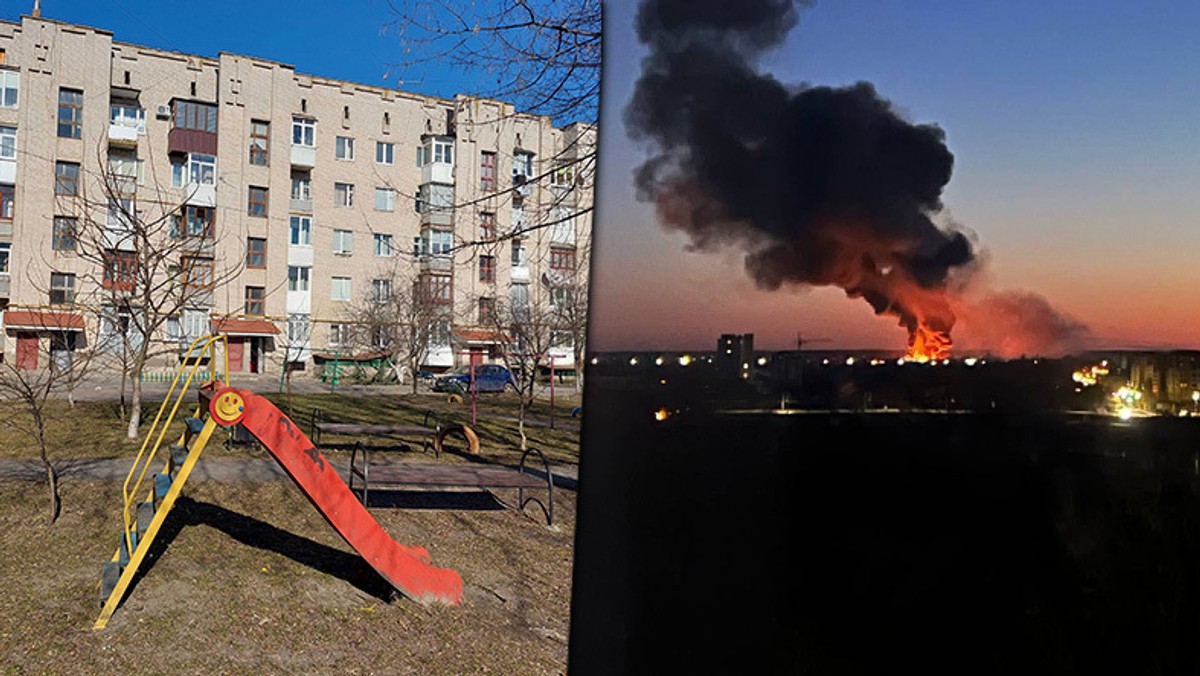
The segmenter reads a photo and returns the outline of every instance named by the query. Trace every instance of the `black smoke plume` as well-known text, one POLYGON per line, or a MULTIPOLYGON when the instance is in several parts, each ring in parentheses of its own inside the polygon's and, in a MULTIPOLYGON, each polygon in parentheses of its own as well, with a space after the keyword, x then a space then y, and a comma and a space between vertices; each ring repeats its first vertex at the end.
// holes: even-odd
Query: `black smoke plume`
POLYGON ((663 225, 687 232, 693 248, 709 249, 730 244, 744 248, 746 270, 760 287, 772 290, 784 285, 835 285, 869 302, 877 313, 895 316, 909 331, 911 341, 918 326, 947 335, 956 320, 944 296, 954 270, 968 265, 976 254, 964 233, 940 228, 931 219, 942 210, 941 194, 951 175, 953 160, 940 127, 907 122, 865 81, 848 87, 790 86, 756 70, 758 56, 779 44, 797 23, 805 3, 782 0, 721 1, 646 0, 639 8, 636 27, 639 39, 651 49, 625 115, 632 138, 648 143, 653 155, 636 171, 639 199, 655 202, 663 225))

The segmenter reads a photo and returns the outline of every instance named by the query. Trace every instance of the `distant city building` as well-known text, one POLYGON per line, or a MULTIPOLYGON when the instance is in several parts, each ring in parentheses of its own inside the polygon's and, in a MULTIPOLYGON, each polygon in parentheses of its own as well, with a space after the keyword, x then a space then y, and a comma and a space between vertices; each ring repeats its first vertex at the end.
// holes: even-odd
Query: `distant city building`
MULTIPOLYGON (((512 104, 462 95, 446 99, 297 73, 291 65, 220 51, 215 59, 118 42, 109 31, 28 16, 19 22, 0 22, 0 290, 5 358, 33 367, 46 340, 69 352, 79 345, 100 345, 121 321, 102 321, 90 286, 119 289, 131 272, 121 266, 128 253, 116 243, 102 274, 76 254, 75 229, 86 219, 120 225, 121 213, 146 213, 165 204, 178 205, 172 237, 192 238, 196 246, 178 264, 180 283, 208 289, 166 323, 160 340, 169 353, 158 365, 178 364, 179 346, 213 330, 229 335, 230 371, 258 371, 309 362, 315 354, 352 350, 351 333, 376 331, 353 312, 359 301, 410 292, 445 308, 432 336, 425 365, 438 370, 504 349, 505 334, 490 322, 497 307, 571 302, 563 287, 586 284, 593 195, 590 166, 577 163, 596 146, 594 126, 577 123, 556 129, 549 118, 515 111, 512 104), (237 269, 219 285, 211 282, 223 266, 237 269)), ((574 363, 570 332, 562 330, 553 350, 560 369, 574 363)), ((112 316, 126 323, 139 308, 114 307, 112 316)))
POLYGON ((719 337, 715 359, 717 372, 724 377, 741 377, 748 378, 755 366, 754 334, 723 334, 719 337))
POLYGON ((1167 411, 1193 407, 1196 403, 1193 399, 1193 393, 1200 391, 1200 352, 1192 351, 1130 353, 1127 357, 1130 384, 1146 396, 1150 406, 1158 410, 1167 411))

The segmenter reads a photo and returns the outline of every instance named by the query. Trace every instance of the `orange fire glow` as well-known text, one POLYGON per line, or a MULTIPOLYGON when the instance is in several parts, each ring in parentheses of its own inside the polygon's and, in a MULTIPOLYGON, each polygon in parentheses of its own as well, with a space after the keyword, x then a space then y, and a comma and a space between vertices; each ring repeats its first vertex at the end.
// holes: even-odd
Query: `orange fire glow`
POLYGON ((927 362, 945 359, 949 357, 952 340, 947 332, 936 330, 922 324, 916 328, 909 337, 909 346, 905 357, 906 361, 927 362))

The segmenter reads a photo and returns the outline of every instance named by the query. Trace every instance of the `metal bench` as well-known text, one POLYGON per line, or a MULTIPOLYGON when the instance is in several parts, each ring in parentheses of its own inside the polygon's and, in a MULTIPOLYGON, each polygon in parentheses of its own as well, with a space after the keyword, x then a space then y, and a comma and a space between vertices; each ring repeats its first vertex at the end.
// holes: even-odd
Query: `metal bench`
POLYGON ((322 434, 331 434, 364 437, 406 437, 419 436, 422 440, 422 451, 426 453, 431 446, 434 450, 436 457, 440 457, 442 447, 443 429, 435 413, 431 410, 426 411, 421 425, 410 425, 371 423, 353 423, 330 421, 320 408, 314 408, 311 417, 310 438, 315 446, 320 447, 322 434))
POLYGON ((541 507, 547 519, 547 525, 553 525, 553 479, 546 457, 537 448, 530 448, 523 453, 517 468, 476 462, 451 464, 417 461, 371 465, 368 447, 359 441, 352 452, 347 484, 359 497, 363 505, 367 504, 371 485, 405 486, 429 488, 445 488, 518 489, 518 509, 523 512, 526 505, 531 502, 541 507), (535 454, 541 461, 544 478, 531 473, 525 465, 531 454, 535 454), (545 504, 537 497, 525 497, 526 489, 544 489, 548 492, 545 504), (356 478, 359 484, 356 489, 356 478))

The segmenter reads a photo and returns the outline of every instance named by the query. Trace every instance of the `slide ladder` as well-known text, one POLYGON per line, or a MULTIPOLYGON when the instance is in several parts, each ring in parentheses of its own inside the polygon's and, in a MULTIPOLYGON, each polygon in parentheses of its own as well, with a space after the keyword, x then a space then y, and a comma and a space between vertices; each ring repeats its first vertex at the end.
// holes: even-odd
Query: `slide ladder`
MULTIPOLYGON (((123 484, 122 528, 116 553, 102 567, 100 589, 101 613, 92 628, 99 630, 104 628, 132 582, 216 426, 203 403, 206 395, 210 396, 217 383, 211 380, 199 387, 201 403, 184 421, 185 429, 174 444, 170 444, 165 459, 159 459, 159 453, 171 425, 182 406, 189 389, 207 362, 207 373, 211 376, 217 346, 224 343, 225 336, 198 337, 190 346, 184 368, 176 375, 123 484), (161 469, 146 483, 146 477, 158 462, 162 462, 161 469), (142 499, 137 499, 144 487, 147 491, 142 499)), ((228 364, 224 370, 227 385, 228 364)))

